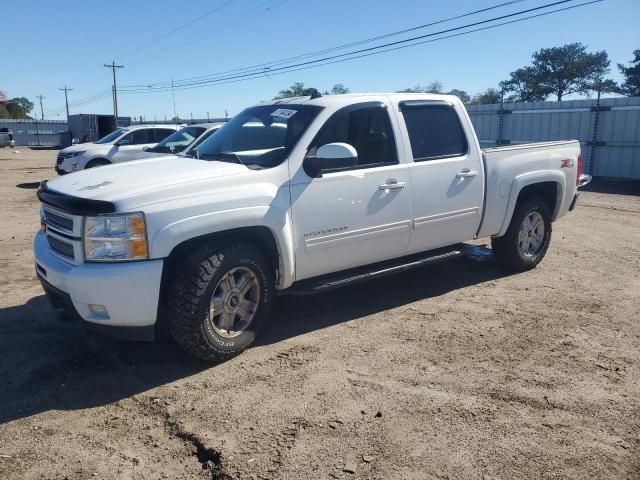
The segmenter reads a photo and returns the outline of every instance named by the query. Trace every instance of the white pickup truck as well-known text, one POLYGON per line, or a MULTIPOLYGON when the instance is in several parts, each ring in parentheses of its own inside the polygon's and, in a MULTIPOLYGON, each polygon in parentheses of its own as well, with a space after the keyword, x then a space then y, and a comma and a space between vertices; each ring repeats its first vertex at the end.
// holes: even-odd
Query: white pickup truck
POLYGON ((462 255, 461 242, 491 236, 495 258, 509 268, 522 271, 535 267, 548 250, 553 222, 574 208, 579 187, 591 178, 581 174, 581 153, 577 140, 512 146, 481 150, 465 108, 456 97, 425 94, 364 94, 284 99, 246 109, 197 147, 192 158, 169 156, 84 171, 43 184, 38 194, 42 204, 42 227, 34 239, 35 270, 54 305, 71 311, 100 331, 133 339, 152 339, 159 325, 165 325, 178 344, 192 355, 212 362, 227 358, 250 346, 266 321, 277 292, 310 293, 462 255))

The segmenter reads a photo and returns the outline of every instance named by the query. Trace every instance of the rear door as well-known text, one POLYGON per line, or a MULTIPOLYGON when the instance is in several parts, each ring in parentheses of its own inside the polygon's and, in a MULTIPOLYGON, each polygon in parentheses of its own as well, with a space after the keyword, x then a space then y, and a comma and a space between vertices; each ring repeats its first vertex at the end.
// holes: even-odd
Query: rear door
POLYGON ((405 147, 412 185, 412 212, 413 228, 407 253, 414 253, 458 243, 474 238, 481 219, 484 189, 482 160, 470 126, 469 122, 462 122, 454 104, 443 101, 407 101, 398 103, 399 122, 404 125, 405 147))

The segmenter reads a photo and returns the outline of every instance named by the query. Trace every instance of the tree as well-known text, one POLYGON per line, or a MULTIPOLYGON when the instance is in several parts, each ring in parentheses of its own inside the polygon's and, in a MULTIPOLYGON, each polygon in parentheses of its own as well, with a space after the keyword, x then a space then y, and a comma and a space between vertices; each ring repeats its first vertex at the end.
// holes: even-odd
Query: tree
POLYGON ((488 89, 474 96, 470 103, 471 104, 493 104, 500 103, 501 93, 497 89, 493 88, 488 88, 488 89))
POLYGON ((453 95, 459 97, 462 102, 466 104, 470 102, 471 101, 471 97, 470 96, 466 91, 457 89, 452 89, 451 91, 447 92, 447 95, 453 95))
POLYGON ((436 81, 431 82, 428 86, 424 87, 419 84, 413 87, 408 88, 398 91, 398 93, 432 93, 439 94, 443 92, 443 85, 440 81, 436 81))
POLYGON ((287 89, 280 91, 273 99, 279 99, 293 97, 310 96, 318 93, 318 89, 311 87, 305 87, 303 82, 295 82, 292 86, 287 89))
POLYGON ((628 96, 640 96, 640 49, 633 51, 634 59, 630 62, 631 64, 628 68, 619 63, 617 66, 621 73, 626 78, 617 91, 622 94, 628 96))
POLYGON ((34 107, 34 103, 24 97, 17 97, 10 100, 10 103, 14 103, 18 105, 19 105, 23 112, 27 115, 32 111, 34 107))
POLYGON ((4 108, 5 106, 6 115, 10 118, 20 119, 24 119, 29 118, 28 113, 34 108, 34 104, 25 97, 18 97, 12 99, 5 103, 4 108))
POLYGON ((541 80, 535 71, 533 67, 525 67, 516 70, 510 74, 511 79, 500 82, 500 88, 506 93, 511 93, 507 100, 511 102, 527 102, 544 101, 548 95, 552 93, 551 89, 547 86, 543 86, 541 80))
POLYGON ((557 100, 561 101, 564 96, 576 93, 581 94, 588 94, 598 82, 603 80, 609 69, 610 62, 606 51, 591 53, 586 52, 587 47, 581 43, 573 43, 558 47, 542 49, 533 54, 532 72, 542 92, 547 92, 556 96, 557 100))
POLYGON ((345 94, 350 93, 350 90, 342 84, 338 83, 339 84, 336 84, 332 87, 331 94, 336 95, 345 94))

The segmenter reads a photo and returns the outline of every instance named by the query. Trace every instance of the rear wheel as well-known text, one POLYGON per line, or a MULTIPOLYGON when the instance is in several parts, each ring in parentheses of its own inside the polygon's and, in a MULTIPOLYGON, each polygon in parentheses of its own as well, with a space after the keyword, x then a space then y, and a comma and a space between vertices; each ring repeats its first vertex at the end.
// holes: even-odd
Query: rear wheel
POLYGON ((202 247, 186 258, 178 268, 169 289, 167 320, 170 334, 183 349, 193 356, 211 362, 222 361, 240 353, 251 345, 267 316, 274 299, 274 274, 270 263, 260 250, 249 244, 223 245, 219 248, 202 247))
POLYGON ((523 201, 517 205, 508 228, 504 236, 492 238, 492 247, 494 255, 499 262, 508 268, 515 271, 525 271, 536 267, 544 257, 550 244, 552 227, 550 210, 544 200, 538 197, 532 197, 523 201))

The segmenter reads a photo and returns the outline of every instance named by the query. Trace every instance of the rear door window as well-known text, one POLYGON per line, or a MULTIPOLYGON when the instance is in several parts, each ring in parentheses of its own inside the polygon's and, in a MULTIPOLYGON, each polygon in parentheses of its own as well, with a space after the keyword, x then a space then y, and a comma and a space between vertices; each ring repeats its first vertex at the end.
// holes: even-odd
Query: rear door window
POLYGON ((152 129, 137 129, 127 135, 122 139, 129 141, 129 145, 140 145, 149 143, 153 143, 152 137, 153 137, 152 133, 152 129), (149 141, 149 137, 151 137, 151 141, 149 141))
POLYGON ((418 162, 465 155, 468 150, 468 142, 456 111, 448 105, 419 105, 403 104, 401 108, 407 128, 414 161, 418 162))
POLYGON ((149 144, 150 143, 155 143, 159 142, 163 140, 170 135, 176 132, 176 130, 160 128, 161 129, 156 129, 154 130, 155 134, 155 138, 150 138, 149 144))

